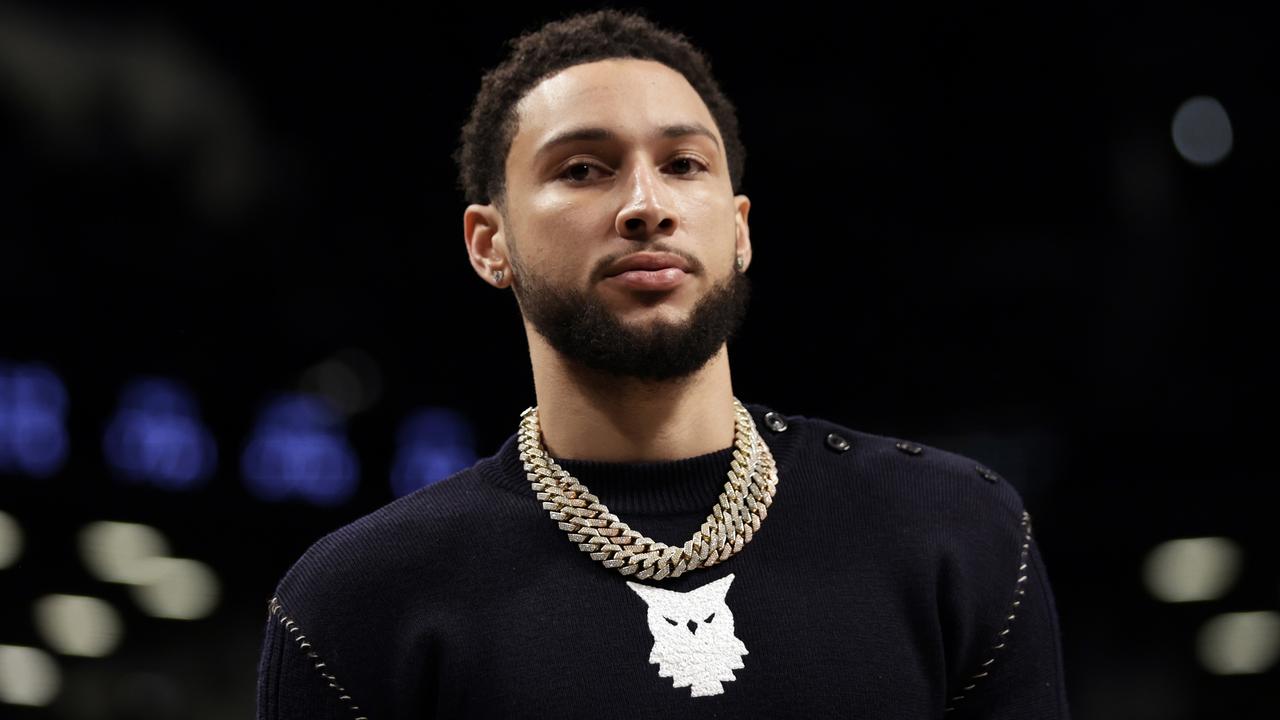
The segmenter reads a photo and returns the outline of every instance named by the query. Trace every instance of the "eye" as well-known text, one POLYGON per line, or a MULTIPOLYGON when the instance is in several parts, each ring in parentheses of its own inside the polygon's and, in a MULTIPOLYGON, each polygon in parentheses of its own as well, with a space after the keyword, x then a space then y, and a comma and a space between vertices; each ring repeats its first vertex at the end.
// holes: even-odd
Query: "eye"
POLYGON ((666 618, 664 615, 664 619, 673 626, 678 625, 678 622, 669 618, 666 618))
POLYGON ((600 167, 591 163, 585 162, 575 162, 565 168, 559 177, 574 183, 581 184, 589 182, 594 179, 591 175, 592 171, 601 171, 600 167))
POLYGON ((675 159, 669 163, 669 167, 673 170, 675 175, 692 175, 698 172, 704 172, 708 170, 707 166, 697 159, 691 156, 683 156, 675 159))
POLYGON ((702 622, 705 623, 710 623, 715 616, 715 612, 710 615, 702 622))

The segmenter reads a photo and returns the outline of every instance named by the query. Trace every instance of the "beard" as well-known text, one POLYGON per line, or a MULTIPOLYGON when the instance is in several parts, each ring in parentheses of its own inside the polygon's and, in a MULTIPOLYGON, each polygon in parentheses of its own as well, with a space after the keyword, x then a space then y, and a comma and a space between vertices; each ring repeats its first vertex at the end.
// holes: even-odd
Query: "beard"
POLYGON ((513 288, 523 316, 562 356, 585 367, 617 377, 651 381, 665 381, 687 377, 703 367, 740 328, 745 317, 750 295, 750 282, 744 273, 733 271, 728 278, 717 283, 696 303, 687 320, 680 322, 656 321, 642 325, 624 324, 598 295, 577 289, 557 287, 522 269, 513 253, 511 260, 515 274, 513 288))

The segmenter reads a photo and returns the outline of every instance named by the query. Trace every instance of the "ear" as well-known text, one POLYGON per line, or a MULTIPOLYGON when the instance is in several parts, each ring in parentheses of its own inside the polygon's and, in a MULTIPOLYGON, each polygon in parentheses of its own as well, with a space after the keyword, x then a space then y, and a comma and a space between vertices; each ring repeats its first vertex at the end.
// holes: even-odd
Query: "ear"
POLYGON ((483 205, 473 204, 468 206, 464 212, 464 237, 472 266, 480 277, 496 287, 503 288, 511 284, 511 269, 506 253, 502 215, 494 205, 490 204, 483 205), (495 280, 494 276, 497 271, 503 271, 502 280, 495 280))
POLYGON ((669 592, 659 588, 642 585, 628 580, 625 584, 630 588, 645 601, 646 605, 652 606, 656 603, 661 601, 663 594, 669 592))
POLYGON ((702 586, 691 592, 696 592, 702 599, 707 600, 723 601, 734 578, 734 574, 731 573, 715 581, 702 586))
POLYGON ((748 220, 748 216, 751 204, 749 198, 745 195, 738 195, 734 197, 735 209, 735 229, 736 233, 735 246, 735 255, 743 256, 743 272, 751 265, 752 250, 748 220))

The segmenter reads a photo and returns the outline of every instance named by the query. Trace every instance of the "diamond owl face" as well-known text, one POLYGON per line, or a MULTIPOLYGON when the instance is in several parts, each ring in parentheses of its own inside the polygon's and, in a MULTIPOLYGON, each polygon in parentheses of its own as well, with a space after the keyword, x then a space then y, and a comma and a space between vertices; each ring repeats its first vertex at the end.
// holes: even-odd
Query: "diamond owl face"
POLYGON ((672 678, 674 687, 689 687, 692 697, 720 694, 724 692, 723 683, 735 680, 733 670, 744 667, 741 657, 749 653, 744 644, 734 634, 734 615, 726 603, 726 595, 735 575, 731 574, 699 588, 684 593, 643 585, 628 580, 627 585, 647 604, 647 621, 654 643, 649 662, 659 666, 659 676, 672 678))

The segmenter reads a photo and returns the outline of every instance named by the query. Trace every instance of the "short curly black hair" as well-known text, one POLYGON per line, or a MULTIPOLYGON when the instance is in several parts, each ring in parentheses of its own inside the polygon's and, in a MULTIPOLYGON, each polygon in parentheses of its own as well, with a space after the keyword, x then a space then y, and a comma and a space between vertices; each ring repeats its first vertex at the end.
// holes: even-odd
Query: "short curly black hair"
POLYGON ((658 61, 681 73, 699 94, 716 123, 723 138, 732 188, 739 192, 745 159, 745 149, 740 141, 735 108, 712 77, 710 60, 683 35, 663 28, 637 13, 606 9, 554 21, 509 41, 511 51, 504 61, 484 75, 453 157, 459 168, 459 185, 468 203, 496 203, 501 207, 505 200, 505 162, 518 127, 517 104, 536 84, 568 67, 610 58, 632 58, 658 61))

